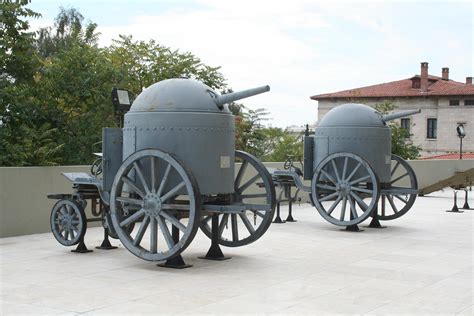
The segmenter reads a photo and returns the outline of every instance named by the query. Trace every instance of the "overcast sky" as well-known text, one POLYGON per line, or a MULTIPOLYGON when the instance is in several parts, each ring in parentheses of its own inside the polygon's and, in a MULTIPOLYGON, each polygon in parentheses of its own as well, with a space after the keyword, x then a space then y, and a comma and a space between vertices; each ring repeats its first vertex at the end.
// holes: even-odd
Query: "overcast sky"
POLYGON ((419 72, 421 61, 428 61, 430 74, 441 76, 441 67, 449 67, 451 79, 464 82, 466 76, 472 76, 474 60, 473 45, 473 3, 469 1, 462 2, 420 1, 322 1, 288 0, 284 1, 242 0, 134 0, 83 0, 79 1, 33 0, 29 7, 42 14, 42 18, 32 21, 32 27, 52 25, 60 6, 77 8, 86 19, 98 24, 101 45, 107 45, 120 34, 133 35, 135 39, 154 39, 161 44, 183 51, 190 51, 208 65, 220 66, 229 86, 237 90, 268 84, 272 87, 270 93, 243 100, 244 105, 253 108, 264 107, 271 112, 271 125, 283 127, 316 122, 317 102, 309 99, 311 95, 336 91, 407 78, 419 72))

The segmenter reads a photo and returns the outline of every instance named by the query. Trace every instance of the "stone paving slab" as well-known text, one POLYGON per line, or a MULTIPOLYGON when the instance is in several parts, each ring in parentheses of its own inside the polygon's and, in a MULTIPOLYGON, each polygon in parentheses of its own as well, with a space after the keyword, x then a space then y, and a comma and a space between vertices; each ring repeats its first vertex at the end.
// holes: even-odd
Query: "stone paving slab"
MULTIPOLYGON (((308 205, 294 206, 294 216, 299 222, 272 225, 267 233, 255 243, 241 248, 222 248, 232 259, 220 262, 197 259, 207 251, 209 240, 200 232, 183 255, 186 262, 195 266, 184 270, 163 269, 150 262, 142 261, 131 254, 116 240, 111 240, 119 249, 107 251, 96 250, 87 254, 75 254, 57 243, 50 233, 0 239, 0 314, 70 315, 191 314, 290 314, 294 315, 355 314, 379 315, 392 314, 417 314, 473 315, 473 236, 474 210, 458 214, 445 213, 452 205, 452 191, 446 190, 418 198, 412 210, 402 218, 383 223, 389 227, 380 230, 367 228, 361 233, 345 232, 323 220, 314 208, 308 205)), ((86 243, 90 249, 100 244, 103 231, 99 228, 90 228, 86 236, 86 243)))

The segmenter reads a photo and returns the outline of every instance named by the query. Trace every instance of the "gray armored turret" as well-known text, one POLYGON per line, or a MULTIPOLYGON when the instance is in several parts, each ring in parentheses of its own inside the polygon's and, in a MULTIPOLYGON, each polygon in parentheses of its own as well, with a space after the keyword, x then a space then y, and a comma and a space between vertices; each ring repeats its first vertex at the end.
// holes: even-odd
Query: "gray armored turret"
POLYGON ((311 188, 312 201, 322 216, 331 223, 343 226, 354 226, 371 216, 377 219, 386 220, 400 217, 410 209, 416 198, 417 186, 415 174, 409 165, 401 158, 391 154, 391 129, 385 122, 419 113, 421 110, 413 110, 396 113, 383 116, 373 108, 362 104, 344 104, 334 108, 323 117, 315 129, 314 135, 305 137, 304 168, 304 179, 312 181, 311 188))
POLYGON ((270 90, 268 86, 222 95, 220 95, 204 84, 197 81, 186 79, 171 79, 159 82, 147 88, 137 97, 130 110, 125 116, 123 134, 124 141, 123 152, 124 159, 135 152, 147 148, 156 148, 175 155, 180 158, 185 165, 192 170, 202 194, 220 194, 233 192, 235 152, 235 124, 234 117, 225 104, 265 92, 270 90))
POLYGON ((331 154, 339 152, 350 152, 358 155, 364 158, 372 167, 376 173, 380 182, 385 183, 389 182, 390 178, 391 148, 391 132, 386 123, 391 120, 415 114, 420 112, 420 110, 414 110, 401 112, 384 116, 371 107, 361 104, 345 104, 336 107, 327 113, 321 120, 315 129, 314 142, 314 160, 313 167, 310 173, 306 175, 307 179, 312 177, 314 171, 320 162, 326 157, 331 154))

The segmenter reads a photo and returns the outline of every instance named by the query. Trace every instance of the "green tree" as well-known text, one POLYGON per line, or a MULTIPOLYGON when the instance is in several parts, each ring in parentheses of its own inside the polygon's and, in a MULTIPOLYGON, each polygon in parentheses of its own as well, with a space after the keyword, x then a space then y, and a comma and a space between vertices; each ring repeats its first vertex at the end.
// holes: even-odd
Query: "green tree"
POLYGON ((167 79, 183 77, 196 79, 206 84, 214 89, 223 89, 225 86, 225 80, 223 76, 219 71, 220 67, 213 67, 203 64, 200 59, 189 52, 182 53, 178 51, 161 45, 152 40, 146 41, 140 41, 134 40, 132 36, 120 35, 108 49, 108 56, 113 65, 119 70, 119 81, 120 87, 128 90, 138 95, 143 89, 159 81, 167 79))
POLYGON ((41 123, 37 121, 41 114, 33 109, 36 97, 34 90, 36 83, 36 75, 40 62, 34 47, 34 34, 29 29, 28 18, 35 18, 41 16, 26 7, 30 1, 23 0, 19 1, 0 1, 0 8, 0 65, 1 69, 0 80, 0 166, 29 165, 51 165, 59 162, 58 153, 62 146, 56 142, 54 135, 56 130, 45 122, 41 123))
MULTIPOLYGON (((404 129, 396 122, 392 121, 388 125, 391 129, 392 150, 392 154, 398 155, 404 159, 416 159, 420 156, 419 151, 420 153, 421 148, 410 143, 409 140, 410 135, 408 131, 404 129)), ((397 108, 393 103, 389 101, 385 101, 375 106, 375 109, 382 114, 387 114, 397 108)))

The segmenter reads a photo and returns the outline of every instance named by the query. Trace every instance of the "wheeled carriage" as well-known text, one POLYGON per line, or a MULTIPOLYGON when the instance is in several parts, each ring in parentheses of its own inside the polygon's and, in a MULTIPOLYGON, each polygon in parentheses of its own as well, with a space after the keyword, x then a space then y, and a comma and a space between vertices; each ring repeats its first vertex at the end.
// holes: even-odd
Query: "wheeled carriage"
POLYGON ((297 187, 309 193, 311 201, 323 218, 333 224, 357 229, 357 225, 372 216, 372 226, 379 225, 379 220, 391 220, 402 216, 412 207, 417 195, 417 182, 415 174, 409 164, 401 158, 391 154, 391 132, 386 122, 394 119, 419 113, 419 110, 409 111, 383 116, 371 107, 360 104, 346 104, 334 108, 326 114, 315 129, 314 135, 307 134, 304 138, 304 180, 311 180, 311 186, 305 186, 292 166, 289 171, 275 171, 274 178, 291 176, 297 187))
MULTIPOLYGON (((118 238, 129 251, 140 258, 151 261, 167 261, 169 266, 184 265, 180 255, 192 241, 199 228, 213 241, 207 259, 224 259, 219 245, 234 247, 250 244, 260 238, 270 225, 275 207, 275 189, 270 175, 261 162, 250 154, 235 150, 235 136, 234 117, 226 105, 230 102, 268 91, 268 86, 228 94, 220 95, 204 84, 188 79, 170 79, 154 84, 142 92, 125 115, 123 128, 107 128, 103 129, 102 161, 94 170, 102 170, 102 178, 92 177, 77 177, 73 179, 75 193, 60 200, 53 209, 51 220, 52 232, 62 245, 72 245, 83 240, 87 220, 84 214, 85 201, 84 188, 93 187, 91 199, 100 207, 92 212, 101 219, 107 234, 118 238)), ((52 195, 52 199, 62 196, 52 195)))

